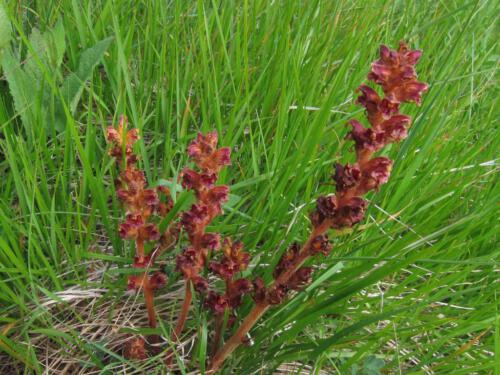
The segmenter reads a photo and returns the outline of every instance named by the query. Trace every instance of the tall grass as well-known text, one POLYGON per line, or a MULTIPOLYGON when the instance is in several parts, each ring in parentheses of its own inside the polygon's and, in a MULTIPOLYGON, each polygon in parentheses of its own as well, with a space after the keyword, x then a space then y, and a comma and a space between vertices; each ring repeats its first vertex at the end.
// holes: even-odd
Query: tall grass
MULTIPOLYGON (((213 230, 242 240, 252 255, 254 272, 269 280, 273 267, 288 244, 283 239, 303 240, 307 234, 307 214, 316 195, 329 191, 330 166, 347 152, 345 123, 361 110, 353 104, 354 89, 363 81, 380 43, 395 45, 401 38, 425 52, 419 64, 419 77, 431 86, 420 109, 407 107, 415 121, 406 142, 387 151, 396 160, 390 183, 370 197, 371 203, 364 225, 335 239, 335 252, 324 262, 312 285, 294 299, 267 314, 251 333, 254 345, 239 349, 225 370, 230 373, 270 372, 283 362, 297 362, 331 372, 348 373, 362 367, 371 354, 383 359, 387 373, 499 373, 500 323, 498 308, 498 214, 497 153, 499 142, 495 127, 497 57, 495 19, 498 8, 493 1, 264 1, 153 1, 149 2, 63 0, 5 2, 7 18, 0 17, 1 79, 0 90, 0 349, 34 373, 42 371, 41 357, 31 340, 39 334, 88 346, 93 366, 105 369, 106 342, 82 343, 74 329, 67 337, 52 329, 55 319, 41 302, 59 298, 56 293, 74 285, 96 287, 87 281, 88 272, 96 259, 120 266, 106 272, 99 287, 120 290, 132 252, 116 235, 120 211, 109 174, 112 163, 105 150, 104 129, 124 113, 143 134, 139 149, 150 183, 176 177, 187 160, 183 152, 197 130, 218 130, 222 144, 233 146, 233 167, 221 174, 221 181, 230 185, 232 194, 225 216, 213 225, 213 230), (53 33, 53 45, 44 48, 33 29, 53 33), (7 21, 12 29, 12 40, 1 45, 7 21), (76 78, 64 84, 71 71, 76 78)), ((200 331, 194 357, 203 362, 206 356, 206 321, 201 307, 199 318, 188 322, 192 332, 200 331)), ((168 333, 174 323, 167 316, 163 328, 168 333)))

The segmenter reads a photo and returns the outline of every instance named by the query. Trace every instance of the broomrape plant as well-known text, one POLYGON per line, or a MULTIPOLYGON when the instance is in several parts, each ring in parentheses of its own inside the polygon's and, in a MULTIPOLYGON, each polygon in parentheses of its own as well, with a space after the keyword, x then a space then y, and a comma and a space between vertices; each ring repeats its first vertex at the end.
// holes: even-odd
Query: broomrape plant
MULTIPOLYGON (((246 341, 246 335, 268 309, 283 302, 291 291, 298 291, 311 282, 313 267, 303 265, 311 258, 328 255, 332 250, 327 231, 347 229, 363 220, 368 203, 362 196, 388 182, 393 161, 376 153, 389 144, 405 139, 412 119, 399 111, 401 104, 411 102, 420 105, 422 93, 428 89, 427 84, 418 81, 414 67, 421 55, 420 51, 409 49, 402 41, 396 51, 381 45, 379 59, 372 64, 368 80, 381 87, 382 95, 366 84, 360 85, 357 103, 364 107, 369 127, 354 119, 349 122, 351 129, 346 138, 353 141, 356 158, 354 163, 336 164, 332 178, 336 187, 335 194, 318 197, 315 210, 309 215, 312 227, 309 237, 302 245, 295 243, 284 253, 273 271, 273 281, 268 285, 258 276, 252 279, 238 277, 249 265, 250 254, 243 250, 243 243, 226 238, 222 240, 220 234, 206 231, 207 226, 222 212, 222 205, 228 200, 229 186, 216 186, 220 170, 230 164, 231 151, 228 147, 217 148, 218 136, 216 132, 201 134, 188 146, 187 153, 198 169, 185 168, 180 175, 183 188, 194 191, 196 201, 189 210, 182 213, 178 222, 174 220, 164 233, 160 233, 155 222, 156 217, 166 217, 173 205, 168 189, 162 187, 155 189, 147 188, 144 173, 137 168, 137 158, 132 148, 138 137, 137 129, 126 131, 126 120, 122 118, 117 129, 108 129, 108 141, 112 146, 110 153, 121 168, 117 193, 126 210, 126 221, 120 225, 120 236, 124 239, 134 241, 136 250, 133 266, 139 273, 128 278, 128 288, 144 293, 150 328, 156 328, 157 322, 153 300, 155 291, 166 284, 166 273, 157 270, 153 272, 155 259, 179 240, 179 224, 186 234, 188 243, 176 258, 176 268, 182 275, 185 281, 184 299, 173 334, 175 341, 181 335, 187 319, 194 291, 200 294, 206 307, 214 314, 214 331, 209 372, 216 372, 237 347, 246 341), (224 343, 224 329, 231 329, 238 323, 234 311, 241 305, 243 296, 250 293, 255 303, 252 309, 224 343), (211 290, 207 278, 209 272, 223 280, 224 292, 211 290), (149 254, 145 252, 145 243, 157 242, 149 254)), ((125 355, 130 358, 142 359, 148 357, 143 339, 132 339, 125 350, 125 355)), ((172 352, 167 350, 167 364, 172 359, 172 352)), ((153 336, 151 342, 158 343, 158 336, 153 336)))

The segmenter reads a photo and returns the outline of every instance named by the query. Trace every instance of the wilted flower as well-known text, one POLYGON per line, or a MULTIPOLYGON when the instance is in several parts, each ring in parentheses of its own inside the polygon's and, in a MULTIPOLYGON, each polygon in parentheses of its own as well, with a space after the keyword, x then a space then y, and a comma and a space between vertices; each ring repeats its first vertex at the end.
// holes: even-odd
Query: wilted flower
POLYGON ((145 340, 140 337, 134 337, 126 342, 124 347, 123 356, 128 359, 139 360, 144 360, 148 358, 147 352, 145 346, 145 340))
POLYGON ((205 293, 208 289, 208 283, 206 279, 202 277, 198 276, 192 278, 193 285, 195 290, 200 293, 205 293))
POLYGON ((287 251, 283 253, 280 259, 273 272, 273 275, 275 279, 279 277, 282 273, 288 270, 294 263, 299 253, 300 247, 298 243, 293 243, 288 249, 287 251))
POLYGON ((252 290, 252 283, 246 279, 242 278, 228 283, 226 291, 226 295, 230 306, 234 309, 240 305, 242 301, 242 297, 247 294, 252 290))

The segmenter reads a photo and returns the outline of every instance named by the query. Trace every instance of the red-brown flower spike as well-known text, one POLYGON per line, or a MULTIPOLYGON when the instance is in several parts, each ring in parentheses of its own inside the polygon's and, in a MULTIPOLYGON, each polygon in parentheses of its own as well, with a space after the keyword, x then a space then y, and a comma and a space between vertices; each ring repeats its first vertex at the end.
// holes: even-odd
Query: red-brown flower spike
MULTIPOLYGON (((181 223, 186 232, 191 245, 177 257, 177 269, 181 271, 186 281, 185 298, 174 334, 178 337, 182 331, 188 313, 191 300, 191 287, 193 286, 196 291, 205 293, 208 288, 207 282, 199 275, 207 264, 207 260, 210 251, 214 251, 220 247, 220 235, 216 233, 207 233, 206 229, 216 216, 222 214, 222 204, 228 201, 229 193, 229 187, 224 185, 215 186, 220 170, 225 166, 230 165, 230 148, 217 148, 218 136, 217 132, 211 132, 204 135, 199 133, 194 141, 190 143, 187 149, 187 153, 199 169, 184 168, 180 178, 182 186, 186 189, 194 191, 196 197, 196 201, 189 210, 182 214, 181 223)), ((205 303, 215 311, 225 310, 229 303, 226 297, 210 292, 205 303)), ((228 262, 217 263, 213 261, 208 267, 213 270, 217 269, 219 274, 229 278, 235 273, 238 266, 228 262)))
MULTIPOLYGON (((154 267, 154 262, 159 253, 175 243, 177 239, 175 225, 171 225, 163 234, 160 233, 157 225, 154 220, 155 216, 164 217, 172 209, 173 203, 168 189, 161 187, 153 189, 148 187, 144 172, 136 166, 138 158, 133 151, 133 145, 139 138, 137 129, 126 130, 128 123, 126 118, 122 116, 117 128, 109 127, 107 133, 107 140, 111 146, 109 154, 116 159, 117 165, 122 169, 116 182, 116 191, 118 199, 122 202, 126 212, 126 219, 118 226, 121 239, 134 241, 136 252, 132 266, 142 273, 129 276, 127 280, 127 290, 140 291, 144 294, 148 315, 150 328, 155 328, 157 323, 154 307, 154 292, 165 285, 167 281, 167 275, 159 270, 151 274, 149 269, 154 267), (146 254, 145 243, 160 240, 153 254, 146 254)), ((132 358, 146 358, 147 354, 144 347, 139 339, 132 339, 126 349, 132 358)), ((152 340, 157 341, 158 337, 153 335, 152 340)))
POLYGON ((350 121, 351 129, 346 137, 354 142, 356 153, 356 161, 350 164, 336 164, 333 177, 336 187, 335 194, 321 196, 317 199, 316 208, 310 216, 313 229, 307 241, 301 246, 293 245, 281 257, 273 272, 274 282, 267 288, 262 279, 256 278, 253 283, 253 297, 256 304, 233 335, 211 360, 210 373, 216 372, 224 361, 244 339, 252 327, 271 305, 282 303, 285 299, 289 290, 300 290, 311 281, 312 268, 303 266, 309 257, 319 254, 328 254, 331 248, 326 232, 332 228, 341 230, 345 228, 349 228, 363 220, 368 203, 362 196, 369 191, 376 190, 389 179, 392 163, 387 157, 373 155, 388 144, 400 141, 406 137, 412 118, 399 112, 401 103, 414 102, 420 105, 422 93, 428 89, 427 84, 418 81, 414 66, 421 56, 421 52, 409 50, 404 43, 400 43, 399 50, 391 50, 385 46, 380 47, 380 58, 372 64, 368 79, 381 86, 384 97, 373 88, 365 84, 360 86, 357 102, 365 108, 369 127, 354 119, 350 121))

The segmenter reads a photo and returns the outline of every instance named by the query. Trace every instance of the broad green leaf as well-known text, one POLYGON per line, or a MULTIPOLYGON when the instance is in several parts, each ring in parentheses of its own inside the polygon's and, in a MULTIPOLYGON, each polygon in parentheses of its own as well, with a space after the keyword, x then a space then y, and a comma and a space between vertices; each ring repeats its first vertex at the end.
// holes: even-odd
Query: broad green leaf
POLYGON ((12 37, 12 31, 11 24, 6 11, 3 4, 0 2, 0 62, 1 60, 2 49, 6 48, 8 47, 12 37))
POLYGON ((20 116, 25 127, 29 127, 31 117, 30 115, 31 107, 34 102, 34 92, 36 92, 35 82, 24 72, 18 60, 11 51, 5 50, 3 55, 2 64, 5 76, 8 83, 10 92, 13 98, 16 111, 20 116))
MULTIPOLYGON (((60 89, 61 94, 71 113, 75 111, 77 105, 86 82, 90 77, 95 66, 101 61, 113 38, 109 37, 98 42, 93 46, 84 51, 80 57, 77 70, 67 76, 60 89)), ((63 130, 66 122, 66 118, 63 110, 60 105, 56 115, 56 128, 59 130, 63 130)))

